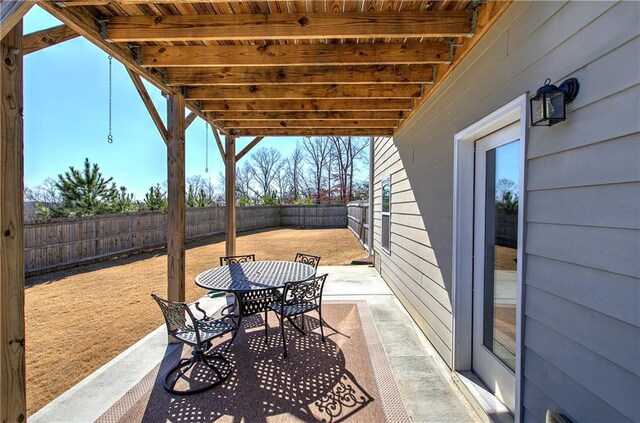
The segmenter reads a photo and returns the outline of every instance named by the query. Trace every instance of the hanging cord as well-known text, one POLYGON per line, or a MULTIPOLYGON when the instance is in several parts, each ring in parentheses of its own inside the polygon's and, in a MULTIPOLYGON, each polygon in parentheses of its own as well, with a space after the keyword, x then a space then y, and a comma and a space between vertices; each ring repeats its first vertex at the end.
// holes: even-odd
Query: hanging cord
POLYGON ((208 150, 209 130, 209 126, 208 122, 205 122, 205 158, 206 162, 205 167, 205 173, 208 173, 209 168, 208 167, 208 150))
POLYGON ((108 56, 109 64, 109 73, 108 96, 108 133, 107 140, 109 144, 113 143, 112 128, 112 56, 110 55, 108 56))

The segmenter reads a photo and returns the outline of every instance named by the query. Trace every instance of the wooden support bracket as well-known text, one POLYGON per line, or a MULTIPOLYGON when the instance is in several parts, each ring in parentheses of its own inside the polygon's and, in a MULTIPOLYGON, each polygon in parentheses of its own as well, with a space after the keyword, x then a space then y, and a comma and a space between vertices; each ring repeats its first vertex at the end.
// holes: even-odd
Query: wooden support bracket
POLYGON ((246 146, 246 147, 237 154, 235 158, 236 162, 240 160, 243 157, 254 147, 265 137, 259 136, 255 138, 246 146))
POLYGON ((147 90, 142 81, 141 77, 136 73, 128 68, 126 69, 132 81, 157 128, 165 144, 168 144, 168 134, 163 122, 149 95, 147 90))

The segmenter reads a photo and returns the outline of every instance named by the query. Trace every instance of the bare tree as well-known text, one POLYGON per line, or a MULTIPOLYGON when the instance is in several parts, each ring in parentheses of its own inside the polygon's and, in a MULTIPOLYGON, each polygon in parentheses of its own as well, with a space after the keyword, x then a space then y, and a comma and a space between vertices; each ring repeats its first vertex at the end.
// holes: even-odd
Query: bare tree
POLYGON ((214 199, 216 195, 216 190, 214 185, 209 178, 206 178, 201 175, 196 175, 186 178, 187 191, 189 188, 199 193, 204 191, 206 198, 210 199, 214 199))
POLYGON ((328 137, 332 145, 337 164, 338 176, 341 202, 348 202, 353 200, 353 177, 357 161, 360 157, 368 144, 366 139, 349 137, 328 137))
POLYGON ((244 197, 251 198, 251 193, 256 191, 252 187, 252 183, 254 179, 254 170, 250 163, 246 162, 242 164, 244 165, 238 167, 236 173, 236 191, 239 197, 244 197))
POLYGON ((255 151, 255 152, 251 157, 251 165, 253 169, 253 175, 256 182, 261 190, 261 195, 266 195, 271 189, 273 183, 283 164, 280 151, 272 147, 262 147, 255 151))
POLYGON ((46 178, 41 184, 34 187, 33 188, 25 187, 24 196, 25 201, 49 205, 61 203, 61 195, 56 182, 53 178, 46 178))
POLYGON ((289 180, 291 191, 291 197, 294 202, 298 200, 301 193, 304 168, 303 170, 303 163, 305 158, 303 149, 298 142, 295 148, 291 155, 285 161, 285 165, 286 175, 289 180))
POLYGON ((314 184, 315 193, 314 193, 316 205, 320 203, 322 189, 323 173, 328 161, 330 153, 330 143, 326 142, 326 139, 305 137, 302 145, 308 154, 307 160, 311 167, 310 171, 313 177, 312 179, 314 184))
POLYGON ((275 183, 278 193, 280 203, 284 203, 287 196, 288 198, 288 192, 290 188, 290 181, 288 177, 287 178, 287 173, 285 167, 281 166, 278 172, 275 177, 275 183))

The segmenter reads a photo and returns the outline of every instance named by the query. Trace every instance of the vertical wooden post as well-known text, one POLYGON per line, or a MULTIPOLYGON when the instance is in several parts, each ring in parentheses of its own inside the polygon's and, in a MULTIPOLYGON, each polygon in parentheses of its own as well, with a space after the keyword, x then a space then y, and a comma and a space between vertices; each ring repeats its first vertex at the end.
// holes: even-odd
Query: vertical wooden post
POLYGON ((185 100, 180 94, 168 96, 168 141, 167 145, 168 181, 167 239, 168 277, 168 299, 172 301, 185 301, 185 295, 185 100))
POLYGON ((235 193, 236 183, 236 158, 235 154, 236 148, 235 136, 229 135, 225 139, 225 149, 226 153, 225 168, 226 172, 225 177, 225 208, 226 230, 226 256, 236 255, 236 197, 235 193))
POLYGON ((23 223, 23 69, 22 52, 22 21, 20 20, 6 35, 0 42, 2 57, 0 67, 0 229, 0 422, 22 422, 26 420, 26 404, 24 338, 24 288, 23 223))

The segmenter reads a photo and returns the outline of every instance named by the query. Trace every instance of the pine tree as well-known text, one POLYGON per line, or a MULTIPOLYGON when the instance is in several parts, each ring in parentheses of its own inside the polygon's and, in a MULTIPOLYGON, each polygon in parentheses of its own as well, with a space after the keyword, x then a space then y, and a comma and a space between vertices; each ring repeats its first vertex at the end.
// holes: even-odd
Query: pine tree
POLYGON ((146 209, 152 211, 158 210, 159 211, 164 211, 167 209, 168 205, 166 193, 161 190, 160 184, 157 184, 155 187, 153 186, 149 188, 149 192, 145 195, 144 204, 146 209))
POLYGON ((97 163, 91 164, 88 158, 86 158, 83 169, 79 170, 70 165, 70 170, 63 174, 59 174, 56 185, 60 192, 62 200, 62 210, 64 215, 71 216, 85 216, 109 213, 113 204, 118 199, 118 191, 115 183, 112 183, 113 178, 105 179, 101 172, 97 163))

